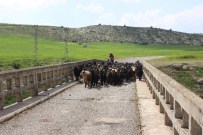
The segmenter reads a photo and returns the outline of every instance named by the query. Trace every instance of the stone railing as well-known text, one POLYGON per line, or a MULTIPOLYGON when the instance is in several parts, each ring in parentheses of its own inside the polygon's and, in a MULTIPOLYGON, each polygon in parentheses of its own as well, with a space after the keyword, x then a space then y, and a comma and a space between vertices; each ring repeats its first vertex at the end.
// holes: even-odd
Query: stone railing
POLYGON ((9 96, 15 96, 16 100, 16 102, 22 102, 23 100, 22 95, 23 91, 25 91, 29 92, 31 97, 37 96, 39 92, 44 91, 57 85, 59 85, 65 82, 69 82, 69 81, 74 79, 73 71, 73 67, 76 65, 86 64, 86 63, 94 61, 95 60, 86 60, 88 61, 73 62, 66 64, 39 67, 30 69, 26 69, 10 71, 6 72, 0 72, 0 109, 1 111, 4 107, 4 99, 9 96))
POLYGON ((183 86, 181 85, 170 77, 146 62, 143 62, 144 75, 148 86, 151 92, 153 97, 155 100, 156 105, 159 105, 160 110, 159 111, 165 115, 165 125, 173 127, 174 135, 202 135, 203 133, 202 129, 203 127, 203 99, 202 99, 183 86))

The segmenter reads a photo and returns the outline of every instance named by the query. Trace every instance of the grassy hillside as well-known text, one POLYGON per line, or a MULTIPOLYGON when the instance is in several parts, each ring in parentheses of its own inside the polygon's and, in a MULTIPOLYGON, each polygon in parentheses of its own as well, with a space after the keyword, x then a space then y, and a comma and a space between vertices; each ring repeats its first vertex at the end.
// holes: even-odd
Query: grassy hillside
MULTIPOLYGON (((115 56, 117 58, 136 56, 155 56, 160 55, 167 56, 168 59, 203 59, 203 46, 169 45, 161 45, 157 44, 143 45, 131 43, 109 42, 89 42, 87 48, 83 48, 80 43, 67 42, 68 50, 68 61, 80 60, 87 59, 93 59, 91 58, 106 60, 109 52, 112 52, 115 56)), ((29 67, 34 66, 34 40, 32 36, 7 35, 0 35, 0 70, 12 69, 15 64, 20 64, 20 68, 29 67)), ((65 42, 55 41, 44 39, 38 38, 38 53, 39 65, 46 65, 55 63, 59 63, 67 61, 65 58, 65 42)))

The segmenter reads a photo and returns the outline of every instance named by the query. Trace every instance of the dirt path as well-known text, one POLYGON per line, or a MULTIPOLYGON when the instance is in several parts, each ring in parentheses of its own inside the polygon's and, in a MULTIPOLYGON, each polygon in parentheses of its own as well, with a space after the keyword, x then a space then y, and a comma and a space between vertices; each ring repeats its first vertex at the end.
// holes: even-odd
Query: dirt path
POLYGON ((164 56, 149 56, 147 57, 132 57, 120 59, 116 59, 115 61, 121 62, 125 62, 134 63, 138 60, 142 61, 147 60, 149 60, 161 58, 164 56))

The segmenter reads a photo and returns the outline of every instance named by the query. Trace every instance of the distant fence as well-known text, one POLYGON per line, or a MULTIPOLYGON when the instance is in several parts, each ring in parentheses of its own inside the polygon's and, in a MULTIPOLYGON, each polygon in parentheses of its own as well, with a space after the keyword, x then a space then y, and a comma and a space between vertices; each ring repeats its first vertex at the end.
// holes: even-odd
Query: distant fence
POLYGON ((86 60, 88 61, 73 62, 66 64, 39 67, 30 69, 26 69, 10 71, 6 72, 0 72, 0 109, 1 111, 4 107, 4 99, 9 96, 15 96, 16 98, 16 102, 22 102, 23 100, 22 95, 23 91, 27 91, 29 92, 31 97, 37 96, 39 92, 44 91, 55 86, 74 79, 73 72, 73 67, 77 65, 84 64, 94 61, 95 60, 86 60))
POLYGON ((145 62, 143 62, 144 72, 145 78, 148 86, 155 100, 156 105, 159 105, 160 110, 159 111, 165 115, 165 125, 173 127, 174 135, 203 135, 203 130, 202 132, 203 124, 203 99, 202 99, 181 85, 170 77, 168 76, 151 65, 145 62))

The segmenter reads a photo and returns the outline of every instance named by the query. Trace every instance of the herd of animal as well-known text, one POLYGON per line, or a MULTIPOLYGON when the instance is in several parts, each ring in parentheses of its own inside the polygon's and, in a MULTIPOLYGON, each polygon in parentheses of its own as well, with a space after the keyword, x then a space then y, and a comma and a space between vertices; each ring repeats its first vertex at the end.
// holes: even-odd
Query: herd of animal
POLYGON ((122 82, 135 81, 136 81, 136 75, 140 81, 143 74, 142 68, 142 64, 138 61, 134 63, 122 63, 116 62, 112 63, 104 61, 100 61, 98 62, 94 61, 94 62, 86 64, 79 65, 75 66, 73 70, 76 81, 79 81, 81 77, 82 78, 85 85, 85 87, 91 87, 89 88, 96 87, 99 85, 103 86, 106 85, 120 85, 124 83, 122 82))

